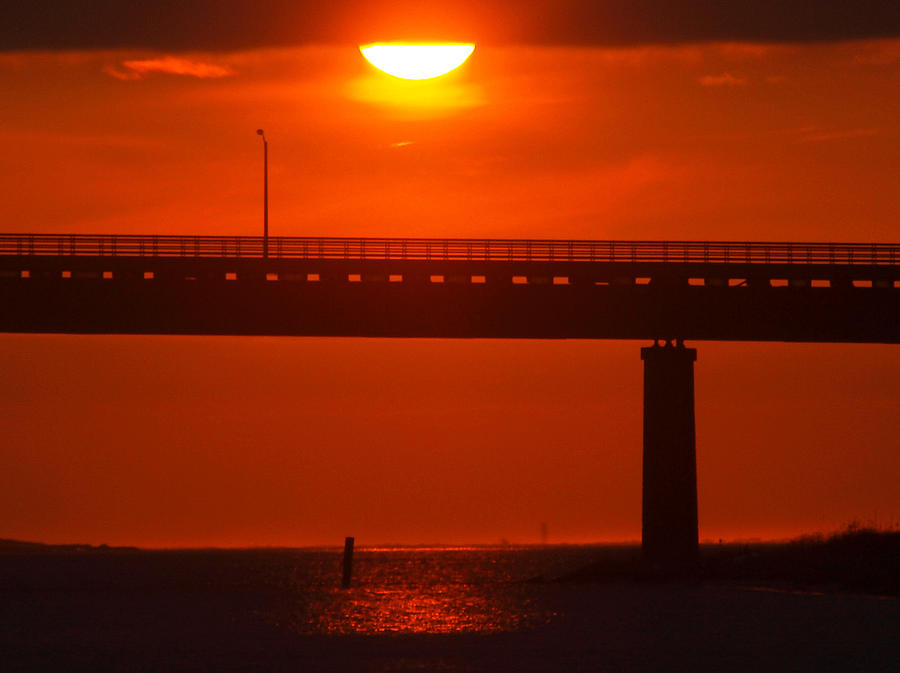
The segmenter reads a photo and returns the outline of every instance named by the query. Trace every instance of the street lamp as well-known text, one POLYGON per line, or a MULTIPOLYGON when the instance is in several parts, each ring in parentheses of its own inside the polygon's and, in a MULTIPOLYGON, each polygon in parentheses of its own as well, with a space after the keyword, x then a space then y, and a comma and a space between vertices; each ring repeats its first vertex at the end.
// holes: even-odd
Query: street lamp
POLYGON ((267 158, 267 140, 263 129, 258 129, 257 134, 262 137, 264 150, 264 220, 263 243, 263 257, 268 258, 268 181, 267 158))

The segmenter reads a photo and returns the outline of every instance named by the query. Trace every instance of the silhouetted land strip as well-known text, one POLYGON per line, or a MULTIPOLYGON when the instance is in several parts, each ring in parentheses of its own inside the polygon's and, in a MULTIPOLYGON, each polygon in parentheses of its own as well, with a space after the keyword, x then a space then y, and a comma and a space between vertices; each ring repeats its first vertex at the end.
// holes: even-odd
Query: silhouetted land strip
MULTIPOLYGON (((699 566, 680 571, 662 570, 642 562, 639 545, 608 546, 602 549, 596 561, 552 580, 542 576, 532 578, 529 582, 643 582, 690 581, 731 583, 787 589, 818 591, 846 591, 900 597, 900 530, 882 531, 864 528, 852 528, 832 535, 811 535, 784 542, 701 544, 699 566)), ((83 544, 56 545, 0 538, 0 555, 32 555, 109 554, 142 552, 139 548, 83 544)), ((245 549, 245 553, 270 550, 245 549)), ((217 550, 204 550, 209 554, 217 550)), ((220 550, 234 552, 241 550, 220 550)))
POLYGON ((111 546, 104 544, 99 545, 81 544, 52 544, 6 539, 0 539, 0 554, 47 554, 70 553, 98 553, 121 552, 134 552, 139 551, 138 547, 127 547, 111 546))
POLYGON ((559 578, 563 582, 610 582, 625 581, 656 582, 669 580, 723 582, 798 590, 825 591, 844 591, 900 597, 900 531, 881 531, 869 529, 852 528, 832 536, 814 535, 777 543, 701 545, 699 566, 681 572, 663 571, 643 563, 638 548, 611 550, 596 562, 559 578))

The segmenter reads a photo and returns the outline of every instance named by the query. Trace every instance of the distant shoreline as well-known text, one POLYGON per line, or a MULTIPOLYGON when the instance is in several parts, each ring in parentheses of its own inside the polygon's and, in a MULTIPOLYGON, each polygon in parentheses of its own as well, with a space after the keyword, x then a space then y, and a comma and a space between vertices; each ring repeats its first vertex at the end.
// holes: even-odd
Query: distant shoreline
POLYGON ((119 552, 130 552, 145 551, 137 547, 129 546, 112 546, 105 544, 96 545, 86 544, 54 544, 6 539, 0 539, 0 554, 45 554, 68 553, 96 553, 119 552))
MULTIPOLYGON (((152 547, 118 546, 103 544, 96 545, 81 543, 56 544, 0 538, 0 553, 118 552, 145 552, 236 551, 280 551, 339 552, 343 550, 343 545, 322 545, 302 546, 264 545, 227 547, 223 546, 152 547)), ((457 551, 505 549, 513 550, 522 549, 569 548, 584 547, 613 548, 639 548, 640 542, 598 542, 596 543, 534 543, 520 544, 516 543, 454 544, 429 543, 421 544, 384 544, 356 545, 356 551, 361 553, 407 551, 457 551)))
MULTIPOLYGON (((558 577, 534 577, 527 581, 540 583, 699 582, 722 583, 760 589, 813 592, 852 592, 900 598, 900 530, 878 530, 851 526, 845 531, 829 535, 809 535, 782 542, 748 542, 701 544, 698 564, 677 570, 649 566, 641 559, 640 544, 557 545, 482 545, 376 546, 358 549, 363 553, 375 553, 488 549, 522 550, 573 547, 596 547, 596 561, 558 577)), ((127 546, 76 544, 49 544, 0 538, 0 556, 45 555, 92 555, 148 553, 239 553, 290 552, 339 553, 339 547, 320 547, 300 548, 282 547, 149 549, 127 546)))

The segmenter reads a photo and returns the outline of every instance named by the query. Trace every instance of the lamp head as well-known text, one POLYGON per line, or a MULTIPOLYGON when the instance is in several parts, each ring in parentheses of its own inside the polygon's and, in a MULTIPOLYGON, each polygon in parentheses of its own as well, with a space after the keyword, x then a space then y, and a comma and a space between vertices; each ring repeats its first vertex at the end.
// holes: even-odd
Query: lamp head
POLYGON ((263 136, 264 136, 264 130, 262 129, 258 129, 257 132, 258 135, 263 136))

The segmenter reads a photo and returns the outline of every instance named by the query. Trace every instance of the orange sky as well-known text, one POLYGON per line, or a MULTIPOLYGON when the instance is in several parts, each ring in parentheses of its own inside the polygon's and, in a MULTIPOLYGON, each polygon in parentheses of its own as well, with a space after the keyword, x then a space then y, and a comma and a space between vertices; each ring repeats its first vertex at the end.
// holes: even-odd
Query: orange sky
MULTIPOLYGON (((617 48, 484 45, 460 70, 436 82, 402 83, 371 69, 352 46, 316 46, 209 53, 174 53, 142 50, 0 53, 0 229, 7 232, 260 233, 261 149, 255 128, 265 127, 270 143, 270 228, 271 234, 665 239, 898 241, 900 230, 900 40, 807 44, 720 43, 617 48)), ((1 414, 0 537, 155 545, 339 543, 347 533, 366 543, 537 541, 543 520, 555 541, 637 539, 640 529, 641 367, 638 342, 523 342, 21 336, 0 335, 1 414)), ((885 524, 900 519, 900 351, 894 346, 700 344, 696 373, 701 538, 776 536, 835 527, 856 517, 885 524)))

